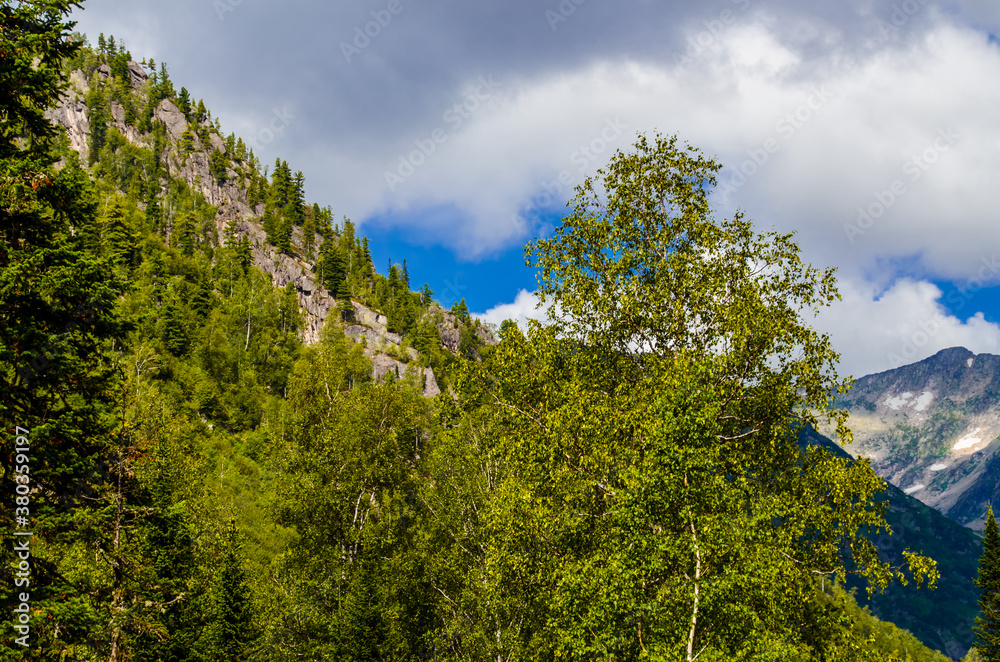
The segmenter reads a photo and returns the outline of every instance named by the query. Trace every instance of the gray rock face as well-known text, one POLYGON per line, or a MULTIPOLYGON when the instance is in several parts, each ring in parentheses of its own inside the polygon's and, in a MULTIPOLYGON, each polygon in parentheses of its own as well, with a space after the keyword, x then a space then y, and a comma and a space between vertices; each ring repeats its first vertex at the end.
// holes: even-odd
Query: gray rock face
POLYGON ((45 117, 51 121, 66 127, 71 147, 82 155, 86 155, 88 148, 87 138, 90 134, 90 127, 85 104, 81 101, 72 101, 66 100, 61 106, 45 110, 45 117))
POLYGON ((168 99, 163 99, 154 111, 153 115, 154 119, 163 123, 166 127, 169 134, 174 141, 178 141, 187 127, 188 123, 186 117, 174 103, 168 99))
MULTIPOLYGON (((177 144, 189 125, 186 117, 173 102, 164 98, 153 112, 153 120, 164 124, 171 143, 166 160, 166 166, 171 176, 181 179, 217 208, 216 235, 224 245, 226 226, 234 222, 237 239, 246 235, 250 242, 254 264, 271 278, 273 285, 283 288, 290 283, 294 285, 305 322, 301 337, 307 345, 318 342, 322 328, 328 319, 339 319, 335 300, 317 283, 310 264, 301 259, 278 253, 267 241, 262 225, 254 220, 263 213, 262 204, 253 209, 248 203, 247 193, 239 174, 230 168, 227 180, 220 185, 211 174, 208 165, 208 151, 213 150, 226 151, 225 142, 213 129, 209 135, 209 144, 204 146, 194 130, 194 152, 182 158, 177 144)), ((432 369, 418 365, 419 354, 414 348, 406 348, 406 363, 386 353, 401 355, 402 336, 388 331, 386 316, 353 301, 353 323, 344 328, 344 333, 357 342, 366 342, 365 354, 373 361, 373 377, 380 379, 391 373, 413 381, 427 397, 441 393, 432 369)), ((90 128, 85 105, 80 99, 86 96, 90 85, 78 71, 70 75, 71 85, 60 106, 46 111, 46 117, 67 128, 72 148, 85 156, 90 128)), ((125 123, 125 113, 120 104, 112 103, 112 124, 132 143, 149 147, 149 138, 125 123)), ((441 310, 439 329, 446 347, 457 353, 460 336, 450 312, 441 310)), ((129 73, 133 86, 140 87, 149 79, 140 64, 129 62, 129 73)), ((295 228, 293 243, 300 246, 304 243, 301 228, 295 228)), ((110 67, 102 64, 97 74, 106 80, 110 75, 110 67)), ((316 234, 313 245, 318 246, 323 238, 316 234)))
POLYGON ((134 88, 140 88, 148 81, 148 75, 140 64, 130 60, 127 65, 131 83, 134 88))
POLYGON ((414 363, 408 364, 399 361, 385 354, 379 353, 366 349, 364 353, 373 362, 373 378, 377 380, 383 379, 390 375, 400 380, 410 380, 422 393, 426 397, 433 397, 441 392, 436 382, 433 371, 430 367, 422 367, 414 363))
POLYGON ((854 435, 854 443, 847 448, 854 456, 868 457, 875 472, 905 492, 962 524, 976 528, 981 527, 987 501, 1000 501, 1000 357, 987 354, 976 355, 963 348, 950 348, 918 363, 857 379, 853 389, 836 403, 850 412, 849 425, 854 435))

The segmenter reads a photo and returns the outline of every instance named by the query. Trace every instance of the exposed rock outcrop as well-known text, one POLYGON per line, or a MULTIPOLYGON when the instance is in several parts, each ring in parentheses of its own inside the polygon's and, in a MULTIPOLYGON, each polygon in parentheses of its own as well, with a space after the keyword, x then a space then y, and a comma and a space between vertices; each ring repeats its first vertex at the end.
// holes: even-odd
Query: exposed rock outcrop
POLYGON ((869 458, 876 473, 909 494, 960 523, 975 528, 981 528, 987 503, 1000 497, 1000 357, 987 354, 976 355, 964 348, 950 348, 916 363, 858 379, 849 393, 839 399, 838 405, 849 410, 854 442, 847 449, 856 456, 869 458))
POLYGON ((127 65, 131 83, 134 88, 140 88, 148 81, 148 75, 140 64, 130 60, 127 65))
MULTIPOLYGON (((301 259, 277 252, 267 241, 261 224, 255 221, 263 212, 262 204, 253 209, 248 203, 246 182, 241 174, 229 168, 226 180, 220 183, 208 168, 211 151, 227 152, 225 142, 206 120, 201 126, 191 125, 182 111, 171 100, 163 99, 155 109, 151 120, 163 124, 170 142, 165 158, 165 165, 170 176, 185 181, 191 189, 200 193, 208 203, 217 208, 216 237, 224 245, 226 227, 233 222, 237 239, 245 236, 249 239, 254 264, 270 277, 276 287, 294 285, 305 321, 301 336, 306 344, 318 342, 323 324, 337 308, 336 301, 317 282, 311 265, 301 259), (185 155, 179 146, 183 135, 188 129, 194 147, 185 155), (202 144, 204 129, 208 129, 208 144, 202 144)), ((411 347, 403 348, 403 337, 388 330, 386 316, 353 301, 353 318, 344 330, 354 341, 366 343, 364 353, 373 361, 373 377, 380 379, 391 373, 415 381, 427 397, 440 393, 433 369, 419 365, 419 353, 411 347)), ((89 83, 79 71, 70 75, 70 85, 61 105, 46 112, 46 117, 66 128, 72 148, 82 155, 87 153, 91 128, 84 99, 89 91, 89 83)), ((125 109, 114 101, 111 105, 110 124, 133 144, 150 148, 152 139, 125 122, 125 109)), ((444 346, 455 353, 459 350, 460 336, 453 314, 437 306, 434 315, 444 346)), ((139 63, 128 62, 129 79, 134 88, 143 88, 149 77, 139 63)), ((112 75, 109 65, 101 65, 96 72, 99 78, 106 80, 112 75)), ((295 228, 291 243, 301 246, 304 242, 301 228, 295 228)), ((485 343, 496 342, 486 329, 476 329, 485 343)), ((323 237, 316 234, 313 245, 319 245, 323 237)))

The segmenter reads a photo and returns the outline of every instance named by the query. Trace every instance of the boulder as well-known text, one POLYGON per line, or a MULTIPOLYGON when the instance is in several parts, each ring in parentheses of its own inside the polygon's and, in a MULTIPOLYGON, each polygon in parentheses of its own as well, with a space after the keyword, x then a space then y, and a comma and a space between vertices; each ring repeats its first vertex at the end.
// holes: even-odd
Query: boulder
POLYGON ((135 88, 140 88, 145 84, 148 79, 148 75, 140 64, 130 60, 127 64, 131 85, 135 88))
POLYGON ((158 120, 164 123, 170 136, 175 140, 179 140, 186 129, 188 124, 186 117, 173 102, 168 99, 163 99, 154 111, 154 119, 158 120))

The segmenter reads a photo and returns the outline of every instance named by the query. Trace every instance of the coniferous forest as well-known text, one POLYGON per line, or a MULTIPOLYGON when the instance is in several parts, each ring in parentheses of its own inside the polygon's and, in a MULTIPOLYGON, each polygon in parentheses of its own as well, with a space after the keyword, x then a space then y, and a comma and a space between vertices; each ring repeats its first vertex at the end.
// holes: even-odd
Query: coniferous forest
POLYGON ((804 265, 793 237, 762 230, 743 216, 716 220, 707 199, 721 165, 671 136, 641 136, 580 188, 556 230, 524 247, 550 315, 547 323, 491 329, 471 317, 464 300, 446 310, 427 285, 411 284, 405 262, 380 271, 356 225, 305 198, 305 175, 281 159, 266 165, 183 87, 176 89, 166 64, 150 62, 103 33, 94 45, 72 31, 69 0, 0 3, 0 354, 4 555, 3 657, 22 660, 136 661, 325 660, 946 660, 907 632, 871 616, 843 586, 861 577, 875 592, 893 583, 936 584, 937 566, 917 548, 892 561, 881 557, 874 541, 886 530, 883 482, 867 465, 799 441, 802 427, 824 419, 850 435, 832 401, 844 389, 829 338, 809 328, 805 318, 838 296, 833 273, 804 265), (70 100, 87 114, 85 146, 46 113, 70 100), (277 274, 298 264, 314 289, 277 274), (177 137, 161 118, 166 108, 180 111, 177 137), (317 330, 309 322, 316 301, 326 316, 317 330), (227 218, 237 199, 248 212, 227 218))

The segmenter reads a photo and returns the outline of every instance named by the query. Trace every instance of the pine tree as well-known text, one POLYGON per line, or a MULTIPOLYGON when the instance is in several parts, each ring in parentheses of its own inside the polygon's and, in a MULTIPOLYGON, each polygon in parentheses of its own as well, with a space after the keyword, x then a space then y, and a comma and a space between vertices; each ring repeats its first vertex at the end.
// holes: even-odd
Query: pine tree
POLYGON ((192 255, 194 251, 196 240, 196 235, 195 220, 192 213, 187 212, 180 215, 175 221, 172 234, 172 245, 180 249, 183 254, 188 255, 192 255))
POLYGON ((991 504, 988 510, 983 540, 983 553, 980 560, 979 576, 974 583, 983 592, 979 601, 980 615, 976 620, 974 628, 978 641, 976 646, 983 660, 991 662, 1000 660, 1000 535, 991 504))
POLYGON ((210 641, 207 658, 219 662, 243 662, 249 657, 256 634, 254 630, 249 586, 243 564, 242 546, 234 519, 230 520, 226 534, 226 549, 213 591, 214 621, 210 628, 210 641))
POLYGON ((177 96, 177 106, 190 122, 191 117, 191 99, 188 90, 182 86, 177 96))
POLYGON ((303 223, 303 249, 307 260, 312 261, 315 247, 315 236, 316 234, 314 218, 310 212, 306 217, 303 223))
POLYGON ((103 236, 107 245, 108 252, 117 265, 130 267, 136 258, 138 247, 138 235, 129 218, 120 198, 116 196, 109 203, 104 215, 103 223, 104 229, 103 236))
POLYGON ((158 88, 157 93, 160 98, 173 98, 175 95, 175 91, 171 80, 170 80, 166 63, 161 61, 160 66, 158 80, 158 88))

